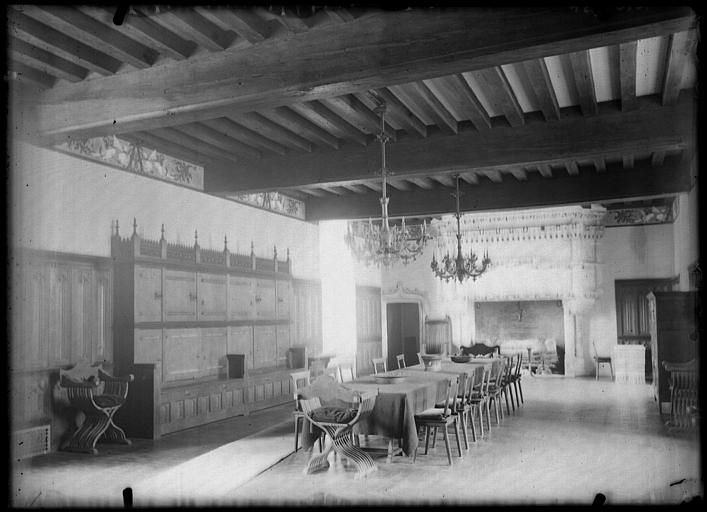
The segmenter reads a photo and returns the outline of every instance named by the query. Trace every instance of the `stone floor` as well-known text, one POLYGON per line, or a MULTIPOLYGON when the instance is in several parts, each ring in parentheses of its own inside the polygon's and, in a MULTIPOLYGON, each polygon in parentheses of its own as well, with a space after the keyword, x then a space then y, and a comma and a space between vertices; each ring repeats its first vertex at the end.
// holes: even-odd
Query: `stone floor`
MULTIPOLYGON (((701 473, 699 442, 694 435, 667 433, 648 385, 617 384, 608 380, 525 377, 523 381, 525 402, 518 411, 509 415, 482 440, 471 446, 461 459, 454 457, 452 468, 448 465, 443 442, 427 457, 420 451, 415 464, 403 457, 397 457, 391 465, 380 459, 378 472, 356 481, 353 472, 339 460, 327 471, 310 475, 301 474, 308 454, 298 452, 240 487, 232 495, 234 503, 256 505, 482 504, 486 505, 591 504, 598 493, 605 495, 607 504, 635 504, 678 503, 683 500, 682 487, 669 485, 683 478, 698 479, 701 473)), ((687 482, 686 492, 692 497, 696 494, 694 483, 687 482)), ((453 455, 457 453, 452 440, 453 455)))
MULTIPOLYGON (((523 378, 525 403, 474 445, 449 468, 442 442, 426 457, 421 451, 414 466, 409 458, 396 457, 391 465, 379 458, 378 471, 363 479, 355 480, 353 470, 337 459, 328 471, 306 476, 301 472, 309 454, 300 450, 235 489, 223 488, 218 498, 220 504, 245 505, 462 504, 591 504, 598 492, 606 496, 606 504, 678 504, 683 498, 683 490, 692 497, 702 489, 689 480, 700 480, 700 445, 696 435, 671 433, 664 427, 648 385, 617 384, 605 379, 523 378), (669 484, 687 478, 686 486, 669 484)), ((158 441, 136 440, 132 446, 104 446, 96 456, 58 452, 12 464, 10 481, 12 505, 25 507, 70 506, 77 497, 90 497, 98 486, 109 486, 115 498, 104 505, 121 506, 120 490, 194 460, 219 452, 219 448, 269 427, 291 421, 290 404, 170 435, 158 441)), ((239 461, 209 465, 199 466, 200 478, 210 471, 218 478, 243 471, 239 461)))

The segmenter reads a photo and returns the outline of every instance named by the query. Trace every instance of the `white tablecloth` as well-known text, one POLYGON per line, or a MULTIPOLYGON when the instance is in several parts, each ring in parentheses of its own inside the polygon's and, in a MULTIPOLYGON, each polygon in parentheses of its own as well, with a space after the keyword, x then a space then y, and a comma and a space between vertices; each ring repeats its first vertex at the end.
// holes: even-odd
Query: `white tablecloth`
POLYGON ((616 382, 621 383, 630 383, 645 384, 645 347, 642 345, 616 345, 613 350, 612 361, 614 369, 616 382))

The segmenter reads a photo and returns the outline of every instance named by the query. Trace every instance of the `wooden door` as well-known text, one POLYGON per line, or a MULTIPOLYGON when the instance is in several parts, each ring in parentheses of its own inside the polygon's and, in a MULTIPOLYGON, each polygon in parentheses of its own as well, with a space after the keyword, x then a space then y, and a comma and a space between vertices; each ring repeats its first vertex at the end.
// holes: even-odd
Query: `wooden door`
POLYGON ((382 357, 381 291, 378 287, 356 286, 357 329, 356 368, 358 376, 372 373, 371 358, 382 357))
POLYGON ((134 297, 135 305, 134 318, 136 323, 145 322, 162 322, 162 306, 163 296, 162 269, 160 268, 135 266, 134 279, 134 297))
POLYGON ((275 280, 263 279, 256 279, 256 286, 255 301, 256 319, 275 319, 277 314, 276 299, 276 287, 275 280))
POLYGON ((290 281, 282 281, 278 280, 276 283, 277 305, 277 320, 290 320, 290 313, 291 295, 292 293, 290 281))
POLYGON ((196 273, 187 271, 172 270, 164 269, 164 295, 163 299, 164 309, 164 322, 177 321, 194 321, 197 317, 197 300, 196 273))
POLYGON ((223 274, 198 273, 197 280, 197 297, 198 317, 200 321, 214 320, 225 321, 228 315, 227 306, 227 276, 223 274))
POLYGON ((253 278, 229 275, 228 280, 228 320, 251 320, 255 318, 255 281, 253 278))

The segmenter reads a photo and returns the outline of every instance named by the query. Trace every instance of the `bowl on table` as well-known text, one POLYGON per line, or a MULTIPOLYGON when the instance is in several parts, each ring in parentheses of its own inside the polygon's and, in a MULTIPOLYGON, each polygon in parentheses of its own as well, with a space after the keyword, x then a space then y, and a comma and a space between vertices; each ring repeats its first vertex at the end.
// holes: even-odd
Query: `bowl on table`
POLYGON ((375 382, 379 384, 393 384, 403 382, 406 378, 402 375, 397 375, 394 374, 390 375, 375 375, 374 378, 375 382))
POLYGON ((423 354, 419 357, 421 357, 423 361, 425 371, 440 371, 441 369, 442 355, 436 354, 423 354))
POLYGON ((472 357, 473 356, 466 354, 468 355, 455 355, 451 356, 451 360, 456 363, 466 363, 470 361, 472 357))

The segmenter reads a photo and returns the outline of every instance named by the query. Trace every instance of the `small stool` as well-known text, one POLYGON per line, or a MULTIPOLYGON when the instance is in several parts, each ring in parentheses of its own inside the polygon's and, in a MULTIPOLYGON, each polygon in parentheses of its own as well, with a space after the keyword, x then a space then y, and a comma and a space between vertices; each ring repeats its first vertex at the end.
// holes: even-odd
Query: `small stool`
POLYGON ((614 372, 612 362, 612 357, 594 357, 595 362, 596 374, 596 380, 598 380, 599 371, 600 365, 604 364, 608 364, 610 368, 612 379, 613 382, 614 378, 614 372))

